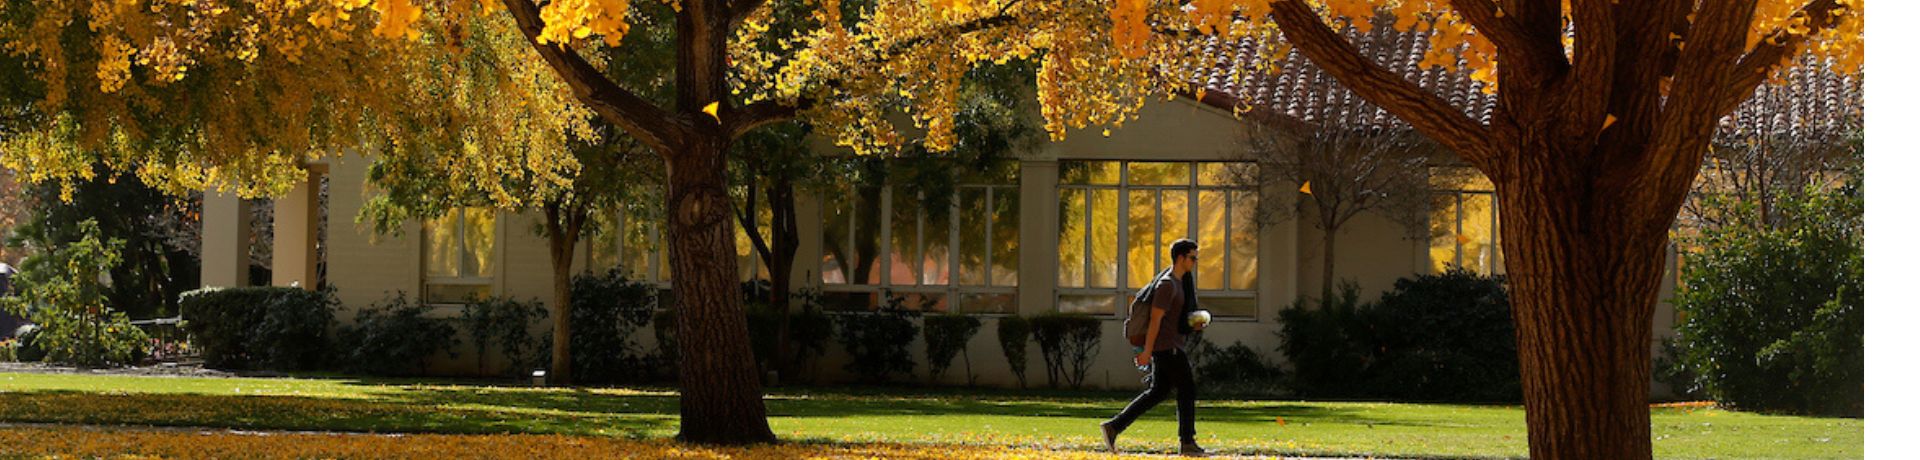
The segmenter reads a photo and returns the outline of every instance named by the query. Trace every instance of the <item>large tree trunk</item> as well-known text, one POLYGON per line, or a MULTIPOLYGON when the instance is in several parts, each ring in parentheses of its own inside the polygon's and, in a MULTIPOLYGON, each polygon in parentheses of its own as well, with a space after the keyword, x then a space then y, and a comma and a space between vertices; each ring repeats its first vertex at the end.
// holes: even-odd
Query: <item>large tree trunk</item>
POLYGON ((1630 193, 1621 180, 1609 180, 1569 162, 1512 162, 1510 172, 1494 174, 1501 203, 1501 228, 1514 307, 1531 457, 1538 458, 1646 459, 1651 457, 1648 405, 1651 319, 1663 266, 1667 227, 1678 205, 1663 198, 1657 203, 1634 198, 1668 194, 1630 193))
POLYGON ((716 136, 693 142, 669 158, 668 240, 675 291, 676 328, 680 351, 681 399, 681 441, 700 443, 737 444, 774 441, 774 436, 766 421, 766 412, 748 338, 739 284, 730 199, 727 193, 724 137, 716 136))

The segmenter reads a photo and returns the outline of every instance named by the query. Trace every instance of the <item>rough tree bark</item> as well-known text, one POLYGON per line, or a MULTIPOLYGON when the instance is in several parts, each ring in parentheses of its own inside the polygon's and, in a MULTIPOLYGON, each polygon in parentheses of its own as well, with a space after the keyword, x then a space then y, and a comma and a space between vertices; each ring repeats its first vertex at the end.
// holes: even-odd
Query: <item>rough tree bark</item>
POLYGON ((701 260, 707 263, 674 263, 671 267, 677 290, 703 294, 676 296, 676 331, 680 341, 681 409, 681 441, 708 443, 738 443, 771 441, 774 437, 766 422, 766 413, 749 343, 733 247, 734 226, 728 211, 731 201, 726 192, 724 142, 699 144, 686 155, 677 156, 669 162, 668 247, 673 261, 701 260))

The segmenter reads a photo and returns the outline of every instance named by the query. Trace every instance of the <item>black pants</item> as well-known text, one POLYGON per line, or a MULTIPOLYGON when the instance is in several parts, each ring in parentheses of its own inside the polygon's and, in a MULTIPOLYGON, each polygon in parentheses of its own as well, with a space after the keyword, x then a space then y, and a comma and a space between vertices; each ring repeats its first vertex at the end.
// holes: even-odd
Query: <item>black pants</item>
POLYGON ((1152 353, 1152 372, 1148 378, 1148 388, 1131 402, 1125 409, 1107 423, 1122 432, 1140 416, 1165 399, 1171 391, 1177 398, 1177 414, 1180 440, 1184 443, 1193 443, 1195 435, 1195 404, 1196 394, 1194 378, 1187 354, 1184 350, 1176 349, 1152 353))

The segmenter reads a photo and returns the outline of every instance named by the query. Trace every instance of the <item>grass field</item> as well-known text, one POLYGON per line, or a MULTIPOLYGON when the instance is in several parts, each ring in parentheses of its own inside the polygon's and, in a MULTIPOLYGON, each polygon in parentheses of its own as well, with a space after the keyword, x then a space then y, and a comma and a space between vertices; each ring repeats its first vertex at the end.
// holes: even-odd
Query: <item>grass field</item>
MULTIPOLYGON (((181 426, 273 430, 462 434, 534 433, 642 440, 672 436, 677 426, 676 395, 669 389, 570 389, 497 386, 446 381, 394 381, 322 378, 291 379, 143 377, 54 374, 0 373, 0 422, 181 426)), ((1097 424, 1123 406, 1130 394, 1106 392, 1059 392, 910 388, 775 388, 767 398, 773 429, 785 439, 819 443, 884 443, 1090 450, 1100 446, 1097 424)), ((1216 452, 1270 455, 1429 457, 1518 457, 1526 455, 1524 415, 1518 406, 1232 400, 1200 401, 1200 442, 1216 452)), ((1863 458, 1863 420, 1763 415, 1714 409, 1655 408, 1652 416, 1655 455, 1664 458, 1863 458)), ((1171 404, 1163 404, 1122 436, 1121 447, 1134 453, 1171 452, 1176 445, 1171 404)))

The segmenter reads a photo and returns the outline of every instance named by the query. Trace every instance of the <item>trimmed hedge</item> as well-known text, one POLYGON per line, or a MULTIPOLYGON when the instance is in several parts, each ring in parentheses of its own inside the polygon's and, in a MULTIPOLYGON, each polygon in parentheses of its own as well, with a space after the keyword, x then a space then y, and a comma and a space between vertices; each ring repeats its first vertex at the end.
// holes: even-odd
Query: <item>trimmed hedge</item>
POLYGON ((1102 331, 1100 319, 1086 314, 1078 313, 1047 313, 1032 317, 1031 322, 1035 341, 1039 344, 1048 373, 1048 385, 1056 389, 1063 380, 1072 388, 1078 389, 1083 385, 1094 358, 1098 355, 1102 331))
POLYGON ((331 288, 317 291, 288 287, 244 287, 240 288, 209 288, 182 293, 180 302, 184 329, 199 348, 208 367, 231 369, 314 370, 327 365, 330 357, 329 331, 333 328, 335 310, 339 304, 331 288))

